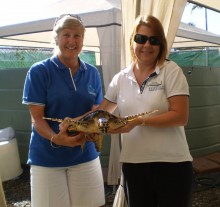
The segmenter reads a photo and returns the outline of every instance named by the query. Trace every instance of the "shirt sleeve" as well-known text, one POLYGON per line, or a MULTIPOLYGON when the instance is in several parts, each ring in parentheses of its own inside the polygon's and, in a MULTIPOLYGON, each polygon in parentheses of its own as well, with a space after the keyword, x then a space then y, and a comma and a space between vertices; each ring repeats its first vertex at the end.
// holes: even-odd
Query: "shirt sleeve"
POLYGON ((102 81, 100 73, 99 74, 98 70, 97 68, 97 72, 96 85, 96 94, 95 105, 98 105, 102 102, 103 98, 102 83, 102 81))
POLYGON ((167 98, 177 95, 189 95, 189 88, 188 83, 184 74, 181 68, 175 63, 171 61, 171 62, 172 63, 168 64, 167 73, 165 77, 166 77, 166 83, 165 87, 166 93, 167 98))
POLYGON ((109 85, 106 93, 105 96, 106 99, 114 103, 117 103, 117 95, 119 90, 119 86, 120 87, 118 83, 119 75, 120 74, 116 74, 113 78, 109 85))
POLYGON ((23 93, 22 102, 24 104, 43 105, 47 104, 46 103, 46 89, 48 81, 45 74, 44 73, 44 68, 39 65, 35 65, 30 68, 26 76, 23 93))

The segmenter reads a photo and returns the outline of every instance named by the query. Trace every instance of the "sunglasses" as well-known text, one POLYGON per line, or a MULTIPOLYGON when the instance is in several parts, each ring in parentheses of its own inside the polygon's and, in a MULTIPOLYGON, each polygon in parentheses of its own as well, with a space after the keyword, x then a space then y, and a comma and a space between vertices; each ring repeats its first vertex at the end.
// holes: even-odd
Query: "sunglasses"
POLYGON ((81 19, 78 15, 70 14, 64 14, 60 15, 60 16, 56 18, 54 25, 55 27, 57 25, 58 21, 59 21, 64 17, 69 16, 75 18, 80 21, 81 24, 83 24, 81 19))
POLYGON ((160 43, 159 39, 155 36, 151 36, 149 37, 145 35, 140 34, 136 34, 134 37, 134 41, 139 44, 145 44, 149 39, 149 43, 152 45, 160 45, 160 43))

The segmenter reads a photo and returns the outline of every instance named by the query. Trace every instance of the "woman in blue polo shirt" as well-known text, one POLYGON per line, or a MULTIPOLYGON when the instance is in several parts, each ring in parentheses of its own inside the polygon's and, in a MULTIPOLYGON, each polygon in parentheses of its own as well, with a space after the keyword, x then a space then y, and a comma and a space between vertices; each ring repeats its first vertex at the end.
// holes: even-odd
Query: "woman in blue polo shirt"
POLYGON ((103 179, 99 157, 99 155, 95 148, 94 143, 90 142, 85 143, 83 152, 80 145, 85 142, 83 133, 73 137, 67 136, 65 126, 59 133, 59 123, 47 121, 41 117, 56 117, 62 119, 66 117, 76 117, 96 108, 102 101, 102 89, 100 76, 98 70, 93 66, 79 59, 78 55, 82 51, 85 28, 82 22, 77 16, 69 15, 63 15, 56 19, 53 31, 56 46, 54 54, 51 58, 44 60, 33 65, 28 72, 25 81, 23 95, 23 103, 29 106, 32 122, 32 130, 29 150, 28 163, 31 167, 31 203, 32 207, 69 207, 77 206, 92 207, 103 206, 105 202, 103 179))

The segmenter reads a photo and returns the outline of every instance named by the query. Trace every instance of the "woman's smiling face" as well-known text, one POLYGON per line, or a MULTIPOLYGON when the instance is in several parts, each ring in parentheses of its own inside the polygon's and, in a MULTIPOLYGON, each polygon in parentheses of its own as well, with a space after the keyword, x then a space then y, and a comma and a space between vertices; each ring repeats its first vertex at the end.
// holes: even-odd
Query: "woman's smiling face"
MULTIPOLYGON (((133 44, 134 55, 135 53, 138 62, 141 62, 147 64, 155 62, 156 64, 157 60, 160 50, 160 45, 154 45, 150 44, 149 38, 144 44, 140 44, 135 42, 133 44)), ((137 31, 137 34, 146 35, 144 36, 150 37, 155 36, 155 35, 152 30, 152 29, 147 26, 143 25, 141 25, 137 31)))
POLYGON ((60 51, 60 55, 64 58, 69 58, 78 57, 78 56, 81 51, 82 50, 84 37, 84 33, 81 28, 79 28, 75 27, 77 28, 64 29, 59 32, 56 42, 58 46, 60 51))

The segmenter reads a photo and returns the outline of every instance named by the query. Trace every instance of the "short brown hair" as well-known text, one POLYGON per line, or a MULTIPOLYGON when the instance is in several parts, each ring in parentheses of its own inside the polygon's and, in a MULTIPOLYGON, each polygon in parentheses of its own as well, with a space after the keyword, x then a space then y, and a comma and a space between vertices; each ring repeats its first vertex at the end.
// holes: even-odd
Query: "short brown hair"
POLYGON ((167 42, 164 32, 163 26, 162 25, 160 21, 155 17, 151 15, 146 15, 142 16, 138 16, 136 19, 132 34, 131 33, 130 40, 130 50, 133 63, 134 62, 136 61, 136 57, 134 53, 133 46, 134 41, 134 37, 140 27, 141 26, 143 25, 148 27, 152 29, 155 34, 158 38, 160 42, 160 49, 159 54, 157 60, 158 60, 157 63, 158 65, 162 65, 164 62, 166 58, 168 53, 167 42))

